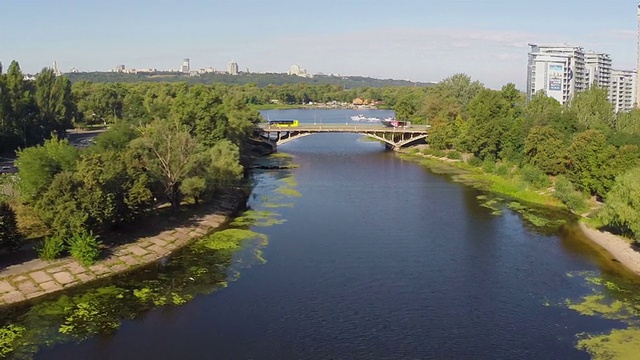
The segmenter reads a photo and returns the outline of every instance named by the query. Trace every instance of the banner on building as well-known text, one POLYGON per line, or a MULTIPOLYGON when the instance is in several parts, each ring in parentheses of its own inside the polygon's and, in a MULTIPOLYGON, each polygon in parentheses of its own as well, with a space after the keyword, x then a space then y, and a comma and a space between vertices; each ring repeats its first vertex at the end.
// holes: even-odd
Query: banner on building
POLYGON ((562 85, 564 73, 564 65, 560 64, 548 64, 548 91, 562 91, 562 85))

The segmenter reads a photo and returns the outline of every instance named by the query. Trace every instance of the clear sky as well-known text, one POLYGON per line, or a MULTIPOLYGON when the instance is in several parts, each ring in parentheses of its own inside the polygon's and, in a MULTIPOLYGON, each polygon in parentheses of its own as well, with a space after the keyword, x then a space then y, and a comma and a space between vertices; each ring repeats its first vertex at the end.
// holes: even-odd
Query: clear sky
POLYGON ((11 60, 17 60, 25 73, 36 73, 56 60, 63 73, 73 66, 81 71, 110 70, 120 63, 132 68, 178 69, 183 57, 191 58, 191 69, 209 67, 224 70, 230 60, 236 60, 241 71, 248 69, 253 72, 286 72, 293 63, 312 73, 355 75, 421 81, 439 81, 455 73, 464 73, 494 89, 510 82, 525 90, 528 43, 567 43, 611 55, 614 69, 635 69, 637 53, 637 1, 631 0, 260 0, 0 0, 0 60, 6 68, 11 60))

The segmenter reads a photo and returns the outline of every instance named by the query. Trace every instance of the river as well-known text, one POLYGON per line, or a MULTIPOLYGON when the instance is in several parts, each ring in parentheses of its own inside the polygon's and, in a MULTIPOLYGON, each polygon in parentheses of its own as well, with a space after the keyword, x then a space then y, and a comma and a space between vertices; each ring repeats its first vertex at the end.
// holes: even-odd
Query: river
MULTIPOLYGON (((68 294, 78 297, 109 285, 124 289, 117 298, 129 293, 132 280, 149 284, 171 283, 174 289, 186 289, 176 284, 200 281, 196 275, 208 271, 209 278, 188 296, 174 290, 184 300, 108 315, 118 320, 113 332, 87 330, 79 336, 39 348, 35 358, 46 359, 446 359, 590 359, 590 353, 578 348, 579 340, 638 325, 638 284, 575 234, 556 225, 536 226, 526 219, 526 212, 506 200, 496 199, 472 187, 453 181, 451 174, 439 174, 388 151, 378 142, 364 141, 356 134, 317 134, 282 145, 277 156, 262 161, 287 161, 298 166, 286 171, 257 170, 253 175, 255 187, 248 204, 252 211, 270 219, 265 226, 253 225, 250 229, 266 236, 258 240, 250 240, 228 258, 200 253, 205 258, 182 254, 160 265, 68 294), (632 313, 616 316, 589 303, 594 295, 603 307, 619 301, 632 313)), ((349 115, 390 116, 390 111, 318 110, 264 111, 270 119, 298 119, 302 122, 348 122, 349 115)), ((54 333, 61 324, 54 323, 48 331, 54 333)), ((64 323, 77 324, 77 315, 64 323)), ((28 324, 25 314, 16 319, 28 324)), ((98 323, 109 327, 108 319, 98 323)))

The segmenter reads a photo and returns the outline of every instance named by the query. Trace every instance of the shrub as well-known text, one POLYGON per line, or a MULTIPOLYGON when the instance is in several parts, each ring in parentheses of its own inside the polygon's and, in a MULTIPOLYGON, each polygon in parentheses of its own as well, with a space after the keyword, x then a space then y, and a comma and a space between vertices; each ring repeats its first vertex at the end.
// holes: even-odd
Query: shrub
POLYGON ((482 162, 482 169, 487 173, 494 173, 496 165, 493 159, 487 158, 482 162))
POLYGON ((50 237, 46 237, 43 242, 42 246, 37 250, 40 258, 46 260, 53 260, 61 256, 65 249, 65 245, 62 235, 57 234, 50 237))
POLYGON ((467 161, 468 164, 475 167, 479 167, 482 165, 482 161, 478 158, 474 156, 471 156, 467 161))
POLYGON ((14 249, 19 246, 21 237, 18 231, 17 222, 15 213, 9 204, 0 201, 0 248, 10 249, 14 249))
POLYGON ((97 260, 100 254, 100 243, 97 238, 91 231, 82 230, 72 235, 72 237, 68 240, 69 246, 69 251, 71 256, 85 265, 91 265, 97 260))
POLYGON ((502 177, 507 177, 505 176, 509 175, 509 168, 507 164, 502 163, 498 165, 497 165, 494 171, 496 175, 498 175, 502 177))
POLYGON ((551 184, 547 175, 536 167, 530 165, 526 165, 520 169, 519 172, 523 180, 537 188, 542 188, 547 187, 551 184))
POLYGON ((436 157, 444 157, 445 155, 444 151, 437 149, 433 149, 432 151, 432 155, 436 157))
POLYGON ((422 154, 425 155, 431 155, 433 151, 433 149, 429 147, 422 149, 422 154))
POLYGON ((580 193, 575 190, 573 185, 565 176, 560 175, 556 177, 555 186, 555 191, 554 196, 564 203, 569 209, 576 212, 580 212, 586 209, 586 202, 584 198, 580 193))
POLYGON ((455 160, 460 160, 462 159, 462 155, 460 152, 456 151, 450 151, 452 152, 448 152, 446 156, 447 156, 447 158, 455 160))

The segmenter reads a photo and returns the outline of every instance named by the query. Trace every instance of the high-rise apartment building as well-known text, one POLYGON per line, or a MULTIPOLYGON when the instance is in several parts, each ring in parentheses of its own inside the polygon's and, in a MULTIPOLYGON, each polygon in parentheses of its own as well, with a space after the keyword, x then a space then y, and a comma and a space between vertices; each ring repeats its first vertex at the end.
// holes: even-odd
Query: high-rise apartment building
POLYGON ((611 80, 608 89, 608 94, 609 100, 613 105, 616 112, 633 110, 637 103, 637 95, 636 95, 638 86, 637 81, 636 71, 628 70, 611 70, 611 80))
POLYGON ((612 62, 609 54, 593 52, 587 52, 584 54, 585 60, 585 79, 587 87, 593 86, 595 84, 602 88, 609 89, 612 67, 612 62))
POLYGON ((180 69, 183 74, 189 74, 190 72, 190 59, 188 58, 184 58, 182 62, 181 69, 180 69))
POLYGON ((635 106, 640 108, 640 86, 637 86, 638 78, 638 73, 640 73, 640 4, 638 4, 637 9, 638 31, 637 36, 638 42, 637 47, 638 53, 636 73, 636 83, 635 100, 636 98, 635 106))
POLYGON ((228 63, 228 65, 227 70, 229 74, 234 75, 238 75, 239 71, 238 68, 238 64, 234 61, 233 60, 228 63))
POLYGON ((529 44, 531 50, 528 55, 527 82, 527 98, 530 99, 536 92, 541 91, 545 92, 547 96, 554 98, 562 104, 566 104, 573 95, 584 90, 588 87, 585 76, 585 55, 584 51, 581 47, 569 45, 547 45, 529 44))

